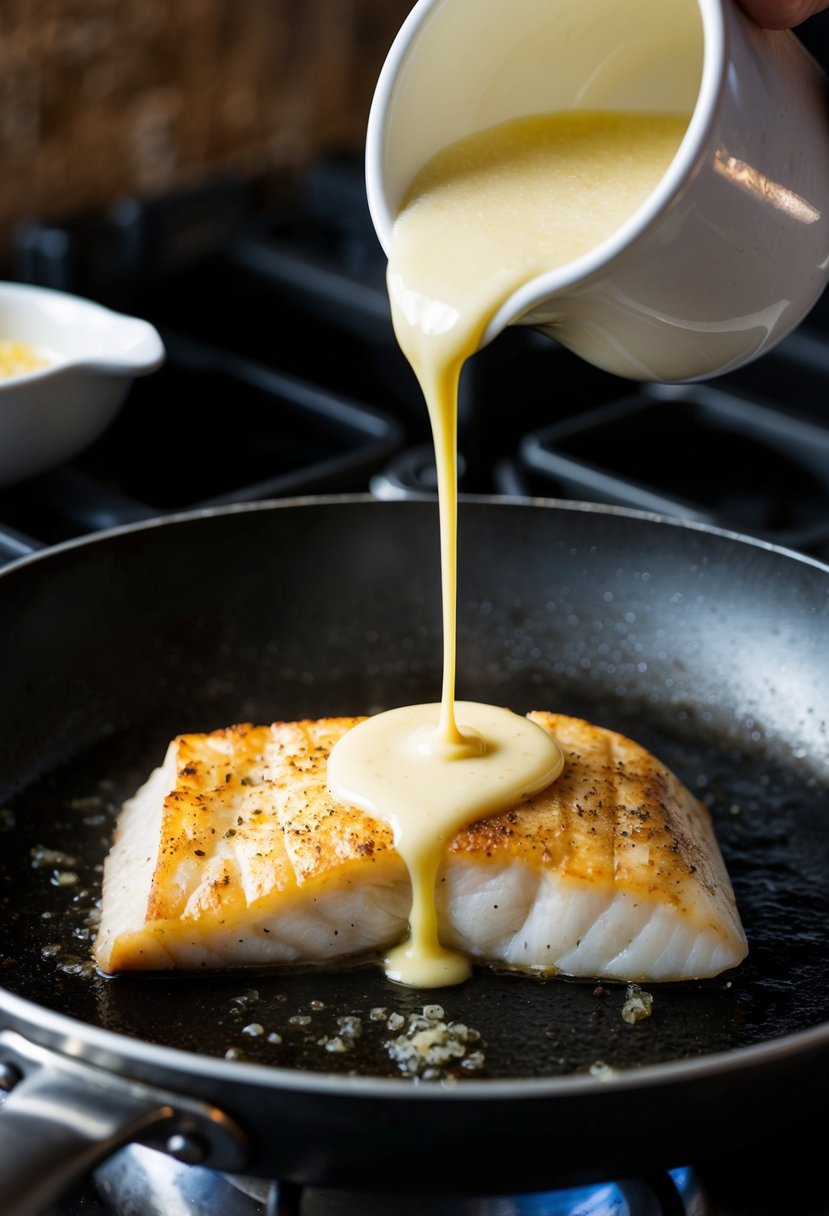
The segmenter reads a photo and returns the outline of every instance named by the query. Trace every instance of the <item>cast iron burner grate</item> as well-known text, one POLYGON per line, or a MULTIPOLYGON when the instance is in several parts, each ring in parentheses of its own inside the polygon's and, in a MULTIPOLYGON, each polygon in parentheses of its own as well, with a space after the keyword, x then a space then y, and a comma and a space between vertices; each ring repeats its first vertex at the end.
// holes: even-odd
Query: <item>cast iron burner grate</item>
POLYGON ((740 1154, 727 1153, 697 1168, 679 1168, 651 1176, 520 1195, 421 1200, 277 1186, 251 1179, 224 1176, 196 1167, 185 1167, 153 1150, 132 1146, 116 1154, 49 1216, 173 1216, 306 1216, 827 1216, 823 1163, 812 1149, 814 1128, 796 1126, 792 1139, 774 1138, 740 1154))
POLYGON ((229 1177, 200 1168, 183 1166, 155 1151, 134 1146, 120 1152, 96 1172, 94 1180, 63 1209, 65 1216, 167 1216, 173 1212, 196 1216, 410 1216, 708 1216, 710 1211, 697 1176, 691 1169, 677 1169, 648 1177, 592 1184, 514 1196, 422 1198, 327 1191, 272 1184, 252 1179, 229 1177))
MULTIPOLYGON (((313 493, 368 490, 384 498, 435 495, 428 421, 418 388, 393 336, 384 280, 385 260, 370 222, 358 157, 332 157, 312 169, 300 187, 275 195, 236 181, 215 182, 190 195, 156 201, 125 200, 104 213, 57 224, 32 220, 15 234, 12 274, 21 280, 66 289, 146 317, 160 328, 169 356, 162 370, 136 383, 118 417, 99 441, 67 466, 0 493, 0 523, 45 544, 105 527, 187 508, 313 493), (217 445, 208 420, 233 417, 217 445)), ((693 387, 638 386, 593 368, 547 337, 515 326, 470 361, 461 378, 459 441, 462 492, 600 501, 710 522, 822 557, 829 557, 829 301, 822 299, 802 327, 767 356, 726 376, 693 387)))

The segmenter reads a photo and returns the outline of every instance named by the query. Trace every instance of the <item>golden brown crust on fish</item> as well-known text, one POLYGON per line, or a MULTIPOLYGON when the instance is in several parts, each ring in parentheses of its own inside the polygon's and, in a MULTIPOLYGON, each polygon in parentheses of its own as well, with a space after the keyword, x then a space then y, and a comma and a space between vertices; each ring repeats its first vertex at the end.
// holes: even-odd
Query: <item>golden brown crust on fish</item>
MULTIPOLYGON (((327 757, 336 740, 363 718, 345 717, 258 725, 242 723, 208 733, 181 735, 170 744, 165 763, 124 807, 105 871, 102 922, 95 950, 102 971, 179 966, 224 966, 327 959, 384 947, 404 934, 410 894, 407 875, 388 825, 334 799, 327 787, 327 757)), ((595 974, 648 977, 642 962, 678 934, 697 974, 715 974, 745 955, 745 938, 707 809, 646 749, 617 733, 568 716, 536 711, 528 716, 552 733, 565 755, 564 773, 540 794, 458 832, 446 852, 441 881, 448 935, 482 959, 523 967, 595 974), (516 943, 528 935, 518 921, 555 905, 583 918, 571 941, 562 927, 556 956, 548 964, 549 937, 544 930, 544 957, 526 959, 516 943), (517 924, 505 926, 506 900, 484 929, 474 908, 475 889, 510 874, 517 924), (602 933, 612 940, 613 958, 604 969, 602 933), (601 926, 589 940, 583 925, 601 926)), ((681 961, 660 978, 682 978, 681 961)))
POLYGON ((527 716, 552 733, 565 755, 563 774, 540 794, 516 805, 513 809, 461 830, 450 849, 495 858, 511 853, 556 869, 563 875, 587 883, 614 882, 617 886, 644 893, 660 888, 669 898, 680 903, 687 882, 702 882, 712 894, 716 885, 707 859, 716 848, 709 812, 670 771, 643 747, 619 733, 565 715, 535 711, 527 716))
POLYGON ((256 726, 245 722, 202 735, 182 735, 173 742, 177 750, 176 785, 164 798, 161 843, 147 910, 147 919, 174 919, 197 911, 210 912, 288 890, 357 859, 361 863, 392 843, 388 830, 355 810, 339 805, 326 790, 326 757, 337 738, 360 719, 340 718, 256 726))

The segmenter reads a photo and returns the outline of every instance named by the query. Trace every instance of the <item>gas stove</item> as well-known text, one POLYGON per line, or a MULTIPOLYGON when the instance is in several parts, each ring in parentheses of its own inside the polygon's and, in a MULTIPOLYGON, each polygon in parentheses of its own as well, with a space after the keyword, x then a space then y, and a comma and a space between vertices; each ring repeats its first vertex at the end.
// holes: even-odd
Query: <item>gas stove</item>
POLYGON ((825 1181, 820 1164, 806 1147, 809 1129, 799 1129, 799 1152, 792 1156, 778 1138, 760 1147, 750 1160, 732 1160, 700 1169, 681 1168, 654 1175, 511 1196, 421 1198, 286 1187, 256 1179, 222 1175, 194 1166, 179 1165, 163 1154, 134 1145, 116 1154, 72 1195, 67 1197, 52 1216, 827 1216, 825 1181))
MULTIPOLYGON (((226 180, 175 198, 153 201, 125 199, 105 212, 56 223, 32 219, 15 233, 8 278, 76 292, 154 322, 164 340, 168 360, 158 372, 135 384, 114 422, 95 444, 61 467, 0 491, 0 563, 38 548, 111 527, 205 506, 350 491, 388 498, 436 496, 426 408, 392 331, 384 280, 385 262, 368 217, 359 157, 330 156, 289 186, 226 180), (216 413, 233 419, 218 445, 208 430, 216 413)), ((462 493, 599 501, 712 523, 829 561, 829 299, 823 298, 800 329, 762 360, 713 381, 692 386, 634 385, 587 365, 548 337, 515 326, 469 362, 460 383, 459 444, 462 493)), ((214 1174, 134 1146, 118 1153, 63 1201, 53 1216, 379 1216, 388 1213, 451 1216, 827 1216, 829 1205, 821 1162, 808 1150, 814 1129, 793 1119, 789 1130, 736 1155, 725 1144, 708 1159, 650 1178, 603 1180, 589 1186, 530 1195, 411 1200, 308 1190, 303 1195, 256 1180, 214 1174)))
MULTIPOLYGON (((248 183, 225 181, 173 200, 121 202, 107 213, 59 225, 30 221, 15 234, 10 277, 72 291, 154 321, 164 340, 168 358, 162 370, 136 383, 118 416, 101 439, 66 466, 0 492, 0 518, 8 554, 115 525, 202 506, 315 493, 369 491, 381 498, 435 495, 434 466, 425 407, 392 332, 384 279, 385 262, 369 220, 359 159, 343 156, 319 164, 295 190, 263 201, 248 183), (234 422, 217 445, 208 421, 230 412, 234 422)), ((727 375, 695 386, 635 385, 592 367, 544 335, 515 326, 470 361, 462 375, 458 415, 461 493, 536 496, 616 503, 715 524, 821 557, 829 556, 829 304, 823 298, 800 328, 765 358, 727 375)))
MULTIPOLYGON (((204 506, 318 493, 361 492, 384 498, 436 495, 426 413, 391 331, 381 254, 366 211, 360 161, 345 156, 320 163, 294 191, 262 199, 245 183, 216 183, 190 196, 155 203, 123 202, 107 213, 59 225, 30 221, 15 236, 12 277, 74 291, 152 320, 163 336, 168 358, 162 370, 136 383, 115 421, 97 442, 66 465, 0 492, 0 553, 3 559, 120 524, 204 506), (206 426, 215 409, 232 413, 233 423, 217 446, 206 426)), ((459 436, 462 492, 578 499, 615 503, 718 524, 824 558, 829 557, 829 308, 823 299, 800 330, 755 365, 696 386, 635 386, 585 364, 548 338, 516 327, 470 361, 462 379, 459 436)), ((420 1201, 309 1190, 303 1196, 255 1180, 223 1177, 135 1146, 118 1153, 61 1204, 53 1216, 343 1216, 417 1212, 419 1216, 756 1216, 826 1216, 829 1208, 820 1166, 807 1151, 811 1128, 797 1125, 741 1157, 727 1152, 656 1177, 597 1181, 594 1186, 526 1195, 420 1201)))
POLYGON ((188 1216, 324 1216, 430 1216, 639 1216, 704 1216, 707 1210, 699 1181, 691 1170, 678 1169, 653 1178, 618 1181, 517 1197, 408 1199, 403 1196, 350 1195, 344 1192, 309 1190, 303 1195, 250 1179, 227 1178, 184 1167, 176 1167, 169 1159, 139 1148, 120 1153, 96 1174, 97 1188, 107 1207, 79 1196, 75 1207, 68 1210, 74 1216, 88 1216, 100 1212, 123 1212, 135 1216, 172 1216, 180 1211, 188 1216))

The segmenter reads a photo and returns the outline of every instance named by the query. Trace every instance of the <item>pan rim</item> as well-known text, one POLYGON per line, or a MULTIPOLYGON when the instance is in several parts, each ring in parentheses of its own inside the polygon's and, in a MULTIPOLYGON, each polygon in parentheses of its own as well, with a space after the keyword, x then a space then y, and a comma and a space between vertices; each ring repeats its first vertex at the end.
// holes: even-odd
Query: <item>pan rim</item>
MULTIPOLYGON (((283 1068, 278 1066, 226 1060, 134 1038, 70 1017, 0 987, 0 1030, 13 1029, 26 1038, 67 1057, 105 1068, 107 1059, 148 1070, 218 1082, 236 1080, 261 1089, 281 1088, 310 1095, 339 1093, 358 1098, 404 1098, 408 1101, 524 1100, 582 1095, 591 1091, 619 1093, 699 1081, 714 1075, 722 1078, 829 1047, 829 1021, 764 1042, 683 1059, 612 1071, 601 1078, 583 1074, 536 1078, 465 1079, 450 1087, 440 1083, 418 1084, 406 1077, 371 1077, 283 1068)), ((50 558, 129 535, 210 518, 310 507, 362 505, 388 509, 390 503, 367 493, 321 494, 192 508, 103 529, 45 547, 15 559, 0 569, 0 578, 50 558)), ((687 520, 629 507, 558 498, 461 494, 461 504, 521 509, 537 508, 575 514, 626 518, 715 537, 778 555, 829 575, 829 563, 779 544, 702 521, 687 520)))
MULTIPOLYGON (((194 507, 112 526, 44 546, 13 559, 0 568, 0 578, 33 564, 61 554, 129 535, 212 518, 312 507, 367 505, 385 510, 418 504, 432 506, 437 512, 437 499, 379 499, 369 492, 317 494, 194 507)), ((701 533, 773 553, 829 574, 829 562, 781 544, 706 521, 686 519, 639 508, 581 500, 560 499, 556 497, 460 493, 459 505, 503 507, 509 509, 544 509, 579 515, 594 515, 623 518, 675 528, 681 532, 701 533)))
POLYGON ((632 1068, 613 1070, 599 1077, 586 1074, 528 1078, 463 1079, 455 1083, 421 1082, 405 1077, 377 1077, 294 1069, 203 1055, 138 1039, 87 1023, 49 1009, 0 987, 0 1014, 7 1014, 12 1021, 1 1029, 12 1029, 28 1040, 77 1061, 123 1075, 125 1063, 173 1076, 196 1077, 202 1081, 243 1083, 253 1089, 288 1090, 310 1096, 329 1095, 335 1090, 344 1096, 368 1099, 403 1098, 420 1101, 510 1100, 530 1102, 545 1098, 577 1097, 591 1091, 620 1094, 701 1081, 715 1076, 719 1080, 767 1066, 829 1046, 829 1021, 758 1044, 632 1068), (117 1066, 104 1061, 117 1059, 117 1066))

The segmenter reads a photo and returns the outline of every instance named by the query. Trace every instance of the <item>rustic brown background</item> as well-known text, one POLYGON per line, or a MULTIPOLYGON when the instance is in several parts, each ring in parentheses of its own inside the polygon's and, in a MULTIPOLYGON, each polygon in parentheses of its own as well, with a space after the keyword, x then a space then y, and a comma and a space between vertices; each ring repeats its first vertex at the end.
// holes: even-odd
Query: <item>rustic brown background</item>
POLYGON ((127 194, 155 197, 228 170, 248 175, 301 166, 322 149, 362 146, 371 93, 388 46, 411 6, 411 0, 0 0, 0 242, 23 218, 70 216, 127 194))

